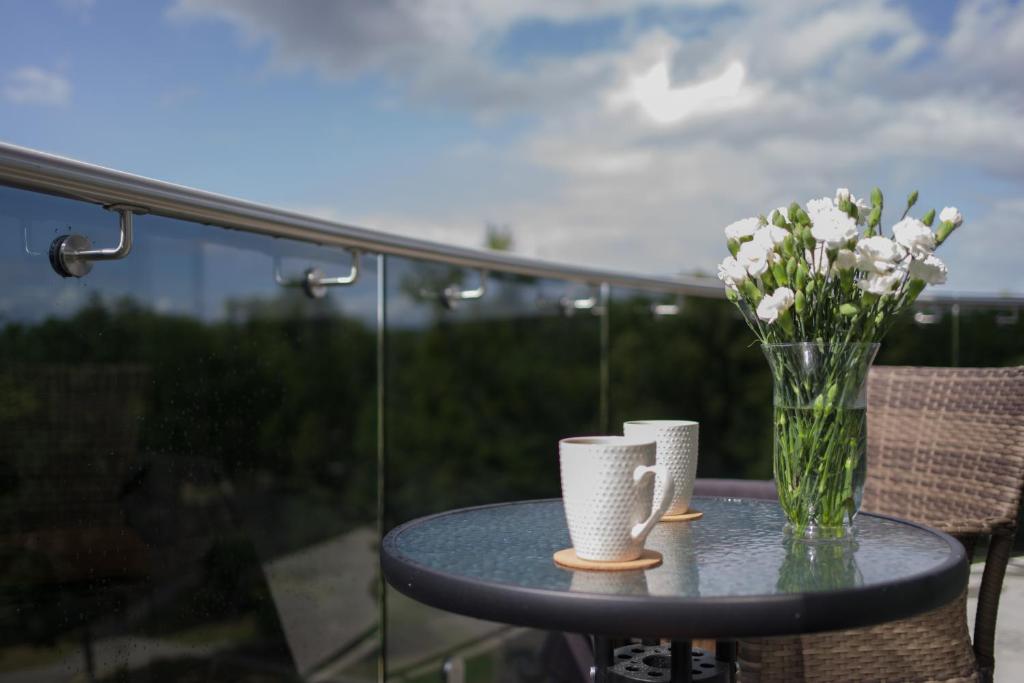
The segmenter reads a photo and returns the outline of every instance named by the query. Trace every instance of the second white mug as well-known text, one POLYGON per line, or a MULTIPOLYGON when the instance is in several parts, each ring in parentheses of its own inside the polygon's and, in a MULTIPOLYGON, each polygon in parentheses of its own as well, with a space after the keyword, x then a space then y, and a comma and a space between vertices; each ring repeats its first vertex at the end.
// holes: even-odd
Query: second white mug
POLYGON ((629 438, 655 441, 657 445, 656 450, 656 464, 665 466, 670 473, 674 483, 674 494, 667 510, 667 515, 681 515, 688 511, 693 492, 698 460, 698 447, 699 425, 696 421, 682 420, 638 420, 625 422, 623 426, 624 435, 629 438))

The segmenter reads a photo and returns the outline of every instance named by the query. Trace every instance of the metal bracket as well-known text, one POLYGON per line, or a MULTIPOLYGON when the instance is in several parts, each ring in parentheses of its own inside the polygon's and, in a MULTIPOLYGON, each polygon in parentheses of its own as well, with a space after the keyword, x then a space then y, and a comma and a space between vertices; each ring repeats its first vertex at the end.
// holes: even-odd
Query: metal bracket
POLYGON ((578 311, 590 311, 596 315, 601 312, 598 306, 598 299, 595 294, 585 298, 562 297, 559 301, 559 305, 561 306, 563 313, 566 317, 571 317, 578 311))
POLYGON ((1019 320, 1019 308, 1013 308, 1003 312, 996 313, 995 322, 997 326, 1012 326, 1017 324, 1019 320))
POLYGON ((930 308, 923 308, 914 312, 913 317, 914 322, 919 325, 930 325, 939 323, 943 317, 943 313, 940 307, 932 307, 930 308))
POLYGON ((301 278, 286 278, 281 275, 278 261, 275 257, 274 272, 275 282, 284 287, 300 287, 310 299, 320 299, 326 296, 328 287, 350 285, 355 283, 358 279, 360 268, 360 252, 356 250, 349 250, 352 257, 352 266, 348 275, 336 277, 326 277, 322 271, 317 268, 310 268, 306 270, 301 278))
POLYGON ((69 234, 57 238, 50 244, 49 257, 52 266, 57 273, 63 277, 82 277, 91 271, 94 261, 115 260, 123 259, 130 253, 133 243, 133 229, 132 220, 133 214, 143 214, 148 213, 147 209, 123 204, 104 205, 105 209, 118 212, 120 219, 120 240, 116 247, 108 249, 94 249, 87 237, 77 234, 69 234))
POLYGON ((439 293, 424 289, 420 289, 420 295, 425 298, 437 298, 444 307, 449 310, 455 309, 460 301, 481 299, 486 293, 487 272, 483 270, 478 271, 479 283, 476 288, 468 290, 463 290, 457 285, 452 284, 439 293))
POLYGON ((681 304, 675 303, 676 304, 660 303, 660 304, 651 304, 651 313, 656 317, 667 317, 679 315, 682 309, 681 304))

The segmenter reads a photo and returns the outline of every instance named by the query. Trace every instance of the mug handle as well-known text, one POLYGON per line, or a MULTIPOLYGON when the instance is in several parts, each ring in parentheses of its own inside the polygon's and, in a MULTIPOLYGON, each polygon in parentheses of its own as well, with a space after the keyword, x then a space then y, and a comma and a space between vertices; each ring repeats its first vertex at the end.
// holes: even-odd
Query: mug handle
POLYGON ((674 492, 674 483, 666 465, 657 464, 652 466, 639 465, 635 469, 633 475, 634 484, 639 485, 647 475, 659 475, 662 483, 660 490, 655 490, 653 500, 660 502, 653 510, 650 515, 644 522, 634 525, 630 533, 632 539, 637 540, 645 538, 654 526, 666 512, 672 503, 674 492))

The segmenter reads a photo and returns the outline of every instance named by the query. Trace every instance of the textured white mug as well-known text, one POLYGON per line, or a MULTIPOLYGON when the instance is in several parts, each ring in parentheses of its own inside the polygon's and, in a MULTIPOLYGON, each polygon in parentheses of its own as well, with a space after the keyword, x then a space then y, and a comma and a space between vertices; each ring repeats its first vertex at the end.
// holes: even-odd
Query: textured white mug
POLYGON ((666 468, 655 464, 656 447, 654 440, 640 440, 617 436, 593 436, 562 439, 559 443, 562 492, 568 527, 576 554, 581 559, 596 561, 628 561, 640 558, 647 535, 663 515, 672 499, 673 484, 666 468), (656 499, 664 503, 656 509, 652 502, 656 499), (661 481, 656 492, 653 480, 661 481))
MULTIPOLYGON (((679 420, 639 420, 625 422, 623 426, 624 434, 627 438, 655 441, 657 445, 656 452, 656 464, 665 466, 671 474, 674 485, 674 494, 665 514, 672 515, 681 515, 688 511, 693 492, 698 459, 699 424, 695 421, 679 420)), ((656 497, 655 504, 661 501, 656 497)))

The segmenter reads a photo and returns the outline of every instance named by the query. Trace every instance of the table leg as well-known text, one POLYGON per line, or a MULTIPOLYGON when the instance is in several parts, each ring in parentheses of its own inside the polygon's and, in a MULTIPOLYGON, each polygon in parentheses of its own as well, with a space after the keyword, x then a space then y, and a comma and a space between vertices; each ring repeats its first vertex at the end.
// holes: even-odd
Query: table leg
POLYGON ((608 683, 611 679, 607 668, 613 664, 614 652, 613 644, 610 638, 603 636, 595 636, 594 641, 594 658, 596 670, 595 683, 608 683))
POLYGON ((718 640, 716 643, 716 660, 720 662, 726 666, 728 670, 728 676, 726 680, 731 683, 735 680, 736 672, 736 664, 738 648, 736 641, 730 640, 718 640))
POLYGON ((671 646, 671 683, 692 683, 692 658, 691 654, 692 644, 692 640, 673 640, 671 646))

